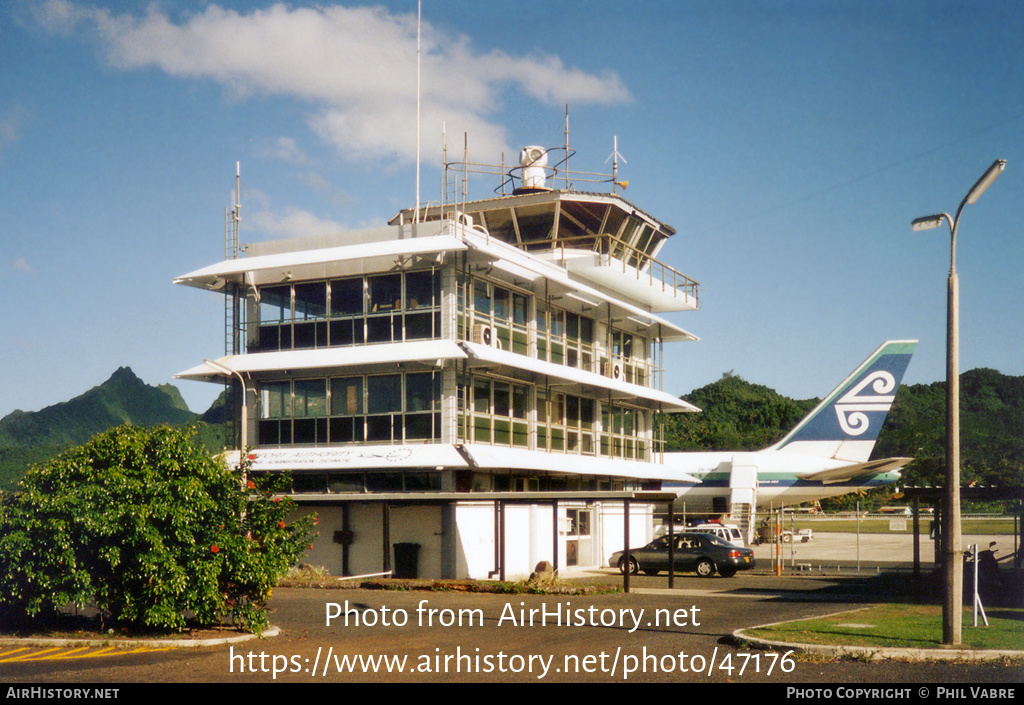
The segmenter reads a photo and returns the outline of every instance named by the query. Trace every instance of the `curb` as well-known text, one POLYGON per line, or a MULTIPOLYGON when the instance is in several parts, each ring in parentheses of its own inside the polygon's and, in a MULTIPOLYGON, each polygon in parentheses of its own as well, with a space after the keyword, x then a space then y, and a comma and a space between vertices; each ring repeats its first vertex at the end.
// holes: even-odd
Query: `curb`
POLYGON ((218 638, 196 639, 129 639, 107 638, 41 638, 37 637, 19 638, 0 638, 0 646, 33 646, 56 647, 75 647, 90 646, 124 648, 146 648, 150 647, 171 648, 195 648, 237 643, 280 635, 280 628, 271 625, 259 635, 255 634, 247 634, 218 638))

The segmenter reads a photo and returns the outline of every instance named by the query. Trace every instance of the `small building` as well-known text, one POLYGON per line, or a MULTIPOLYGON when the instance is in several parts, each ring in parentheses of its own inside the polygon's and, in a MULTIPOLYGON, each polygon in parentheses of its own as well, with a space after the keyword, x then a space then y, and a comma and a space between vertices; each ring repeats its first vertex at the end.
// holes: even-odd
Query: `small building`
MULTIPOLYGON (((652 538, 653 509, 644 492, 661 488, 649 471, 662 462, 661 414, 697 410, 663 389, 664 344, 697 338, 658 314, 697 309, 697 282, 655 259, 675 231, 625 200, 609 178, 610 194, 548 187, 559 179, 576 184, 591 177, 544 166, 537 176, 535 154, 513 169, 486 167, 512 192, 483 199, 401 211, 385 227, 238 246, 237 209, 229 214, 227 258, 177 278, 176 283, 217 292, 225 301, 225 355, 180 373, 176 377, 225 384, 230 392, 230 446, 247 450, 252 472, 290 471, 296 502, 318 514, 320 535, 306 560, 341 576, 393 571, 398 575, 451 578, 528 575, 542 559, 559 567, 600 566, 622 545, 627 513, 634 545, 652 538)), ((471 171, 462 163, 445 165, 448 175, 471 171)))

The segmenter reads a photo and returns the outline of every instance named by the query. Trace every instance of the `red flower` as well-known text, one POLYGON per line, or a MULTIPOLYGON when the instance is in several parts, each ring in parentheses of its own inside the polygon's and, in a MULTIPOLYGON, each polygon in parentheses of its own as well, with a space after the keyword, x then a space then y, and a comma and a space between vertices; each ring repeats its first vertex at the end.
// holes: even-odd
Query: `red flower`
POLYGON ((218 553, 220 549, 219 548, 216 544, 215 544, 211 546, 211 552, 216 553, 218 553))
POLYGON ((273 500, 274 503, 280 502, 280 497, 274 497, 273 500))
POLYGON ((249 489, 255 489, 255 485, 253 481, 249 480, 247 485, 249 489))
POLYGON ((279 522, 279 527, 281 528, 285 528, 286 525, 284 521, 282 520, 280 521, 279 522))

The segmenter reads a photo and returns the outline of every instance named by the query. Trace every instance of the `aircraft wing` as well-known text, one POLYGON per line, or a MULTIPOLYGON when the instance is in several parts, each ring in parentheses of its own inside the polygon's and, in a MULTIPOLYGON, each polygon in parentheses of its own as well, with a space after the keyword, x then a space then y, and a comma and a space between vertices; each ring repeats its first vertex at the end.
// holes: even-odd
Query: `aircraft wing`
POLYGON ((804 475, 801 479, 821 482, 828 484, 845 481, 868 474, 879 474, 898 470, 910 462, 914 458, 888 458, 860 463, 852 464, 804 475))

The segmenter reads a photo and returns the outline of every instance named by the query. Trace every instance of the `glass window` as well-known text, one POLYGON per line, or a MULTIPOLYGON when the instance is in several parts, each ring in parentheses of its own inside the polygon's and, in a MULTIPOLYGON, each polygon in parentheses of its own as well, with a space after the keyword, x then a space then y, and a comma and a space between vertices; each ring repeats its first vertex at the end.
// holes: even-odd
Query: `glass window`
POLYGON ((520 235, 523 242, 528 243, 532 241, 545 240, 550 238, 554 224, 555 204, 543 204, 539 205, 522 207, 515 209, 520 235))
POLYGON ((331 315, 350 315, 364 313, 364 297, 363 278, 354 278, 331 281, 331 315))
POLYGON ((297 380, 294 384, 294 417, 327 417, 327 402, 326 379, 316 379, 314 380, 297 380))
POLYGON ((409 340, 428 339, 434 337, 434 331, 432 327, 434 315, 429 312, 412 314, 405 314, 405 339, 409 340))
POLYGON ((295 284, 295 314, 296 320, 305 320, 325 317, 327 309, 326 283, 322 282, 295 284))
POLYGON ((260 322, 265 325, 285 322, 291 320, 291 286, 286 286, 265 287, 260 290, 260 322))
POLYGON ((434 431, 434 415, 430 413, 413 413, 404 415, 404 432, 406 440, 422 440, 432 438, 434 431))
POLYGON ((504 209, 482 212, 475 216, 488 230, 491 236, 510 243, 516 243, 516 236, 513 224, 510 210, 504 209))
POLYGON ((510 388, 507 383, 495 382, 493 390, 493 402, 494 406, 493 413, 497 416, 508 417, 510 414, 510 388))
POLYGON ((435 282, 439 282, 439 277, 437 273, 429 270, 407 272, 405 276, 406 286, 405 309, 410 310, 434 305, 435 282))
POLYGON ((400 412, 402 407, 401 374, 372 376, 367 378, 367 401, 368 413, 373 414, 400 412))
POLYGON ((529 300, 527 296, 521 294, 513 293, 512 297, 513 307, 513 323, 519 326, 526 326, 529 315, 529 300))
POLYGON ((331 380, 331 416, 352 416, 362 413, 362 377, 342 377, 331 380))
POLYGON ((260 385, 260 416, 265 419, 290 417, 291 413, 291 386, 289 382, 273 382, 260 385))
POLYGON ((435 401, 435 392, 434 375, 430 373, 406 374, 406 412, 412 412, 433 410, 435 401))
POLYGON ((497 322, 505 322, 509 319, 510 311, 510 290, 495 286, 493 294, 493 316, 497 322))
POLYGON ((491 313, 491 300, 489 288, 486 282, 478 280, 474 280, 474 308, 477 314, 489 316, 491 313))
POLYGON ((490 383, 486 380, 477 379, 474 383, 473 397, 474 401, 474 411, 478 413, 490 413, 490 383))
POLYGON ((394 310, 400 307, 402 299, 401 292, 401 273, 395 273, 368 277, 369 301, 371 312, 377 312, 394 310))
POLYGON ((580 318, 577 314, 571 313, 566 313, 566 335, 569 340, 574 342, 578 342, 580 337, 580 318))
POLYGON ((586 317, 580 317, 580 341, 586 344, 593 344, 593 320, 586 317))
POLYGON ((364 421, 363 417, 343 416, 329 419, 329 423, 330 443, 341 443, 362 442, 364 433, 364 421))
POLYGON ((565 335, 565 316, 563 311, 558 309, 554 309, 550 311, 549 320, 549 328, 550 332, 553 337, 563 338, 565 335))
POLYGON ((529 406, 529 395, 527 387, 513 386, 513 405, 512 414, 515 418, 522 419, 526 419, 528 414, 529 406))
MULTIPOLYGON (((366 319, 366 341, 369 343, 392 342, 393 338, 393 324, 391 315, 386 314, 382 316, 371 316, 366 319)), ((400 318, 396 319, 400 322, 400 318)))

